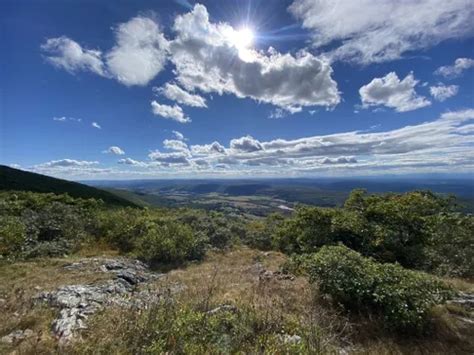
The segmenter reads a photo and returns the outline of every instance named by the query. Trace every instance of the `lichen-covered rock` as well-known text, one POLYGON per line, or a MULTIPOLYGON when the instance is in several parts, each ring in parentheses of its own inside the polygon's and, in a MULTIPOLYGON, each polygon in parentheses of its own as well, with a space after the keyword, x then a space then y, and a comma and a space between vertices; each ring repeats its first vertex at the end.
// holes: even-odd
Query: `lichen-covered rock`
POLYGON ((34 333, 31 329, 27 329, 23 330, 18 330, 14 331, 7 335, 0 338, 0 342, 6 344, 15 344, 22 341, 27 338, 31 337, 35 334, 34 333))
POLYGON ((167 295, 180 291, 178 287, 173 290, 166 290, 162 293, 146 290, 138 290, 137 286, 155 280, 164 275, 151 272, 146 265, 138 261, 122 259, 105 259, 96 258, 83 260, 64 266, 66 270, 90 272, 105 272, 114 274, 116 278, 93 284, 63 286, 51 292, 42 292, 37 295, 35 300, 59 309, 59 314, 52 324, 52 331, 61 343, 70 341, 78 331, 87 328, 86 321, 89 316, 106 306, 115 304, 120 306, 144 308, 148 304, 158 301, 163 295, 167 295))

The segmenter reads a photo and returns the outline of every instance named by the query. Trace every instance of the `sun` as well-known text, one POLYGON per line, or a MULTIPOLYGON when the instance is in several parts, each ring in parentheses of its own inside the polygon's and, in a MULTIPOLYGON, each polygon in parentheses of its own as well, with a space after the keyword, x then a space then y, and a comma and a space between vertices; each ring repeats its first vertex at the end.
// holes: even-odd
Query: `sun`
POLYGON ((253 44, 254 40, 254 33, 252 29, 248 27, 243 27, 241 28, 233 31, 230 35, 230 40, 235 47, 239 49, 244 49, 249 47, 253 44))

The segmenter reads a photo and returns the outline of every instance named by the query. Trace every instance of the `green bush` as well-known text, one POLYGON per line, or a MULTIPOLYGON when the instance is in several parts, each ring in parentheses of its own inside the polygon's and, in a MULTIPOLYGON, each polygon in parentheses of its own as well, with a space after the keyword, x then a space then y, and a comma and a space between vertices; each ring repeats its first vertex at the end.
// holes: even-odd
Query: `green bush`
POLYGON ((363 257, 358 253, 344 246, 325 246, 309 260, 306 263, 307 271, 312 282, 317 282, 322 292, 331 295, 334 300, 349 308, 366 309, 381 313, 387 326, 402 330, 421 330, 426 323, 430 310, 434 305, 444 302, 451 294, 451 290, 439 280, 426 274, 405 269, 399 265, 378 263, 372 259, 363 257))
POLYGON ((258 220, 254 220, 248 223, 246 227, 247 232, 246 233, 243 240, 245 244, 253 248, 264 250, 269 250, 273 248, 275 244, 275 234, 278 229, 280 225, 284 220, 284 217, 279 214, 275 213, 268 216, 267 218, 258 220))
POLYGON ((474 278, 474 216, 470 215, 463 215, 459 213, 441 213, 430 218, 428 224, 430 237, 426 252, 427 255, 425 269, 440 275, 457 277, 474 278))
POLYGON ((148 231, 154 227, 154 221, 148 210, 144 210, 132 208, 124 208, 122 209, 102 211, 97 217, 97 228, 94 234, 95 234, 98 239, 103 238, 113 246, 117 248, 122 252, 131 252, 135 248, 137 241, 148 233, 148 231))
POLYGON ((0 257, 12 257, 16 256, 20 254, 25 244, 26 238, 26 229, 19 217, 5 216, 0 216, 0 257))
POLYGON ((313 252, 322 246, 334 242, 332 238, 332 217, 335 212, 331 209, 326 209, 313 207, 300 206, 296 210, 292 218, 287 219, 281 223, 275 232, 273 238, 273 243, 276 248, 288 254, 297 253, 304 253, 313 252))
POLYGON ((198 234, 194 234, 190 227, 171 220, 163 220, 148 229, 146 233, 137 240, 135 253, 141 259, 152 264, 178 264, 190 260, 196 260, 200 259, 204 256, 206 247, 206 239, 202 236, 198 234))

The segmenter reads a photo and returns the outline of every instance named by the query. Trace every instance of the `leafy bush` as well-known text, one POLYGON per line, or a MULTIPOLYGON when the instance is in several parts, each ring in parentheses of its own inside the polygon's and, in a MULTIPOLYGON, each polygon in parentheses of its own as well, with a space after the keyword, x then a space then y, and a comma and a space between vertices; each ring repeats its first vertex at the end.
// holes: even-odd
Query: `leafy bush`
POLYGON ((207 238, 210 246, 220 249, 224 249, 232 245, 236 236, 245 233, 241 221, 231 217, 215 211, 207 212, 200 210, 194 210, 184 209, 179 211, 179 214, 176 220, 181 223, 190 226, 195 233, 203 233, 207 238))
MULTIPOLYGON (((342 209, 326 209, 314 207, 299 207, 291 217, 278 224, 271 232, 273 246, 287 254, 316 252, 323 245, 334 245, 340 243, 359 252, 365 256, 370 256, 381 262, 396 262, 405 267, 434 272, 441 275, 472 277, 474 270, 473 254, 474 238, 474 217, 454 212, 457 207, 452 197, 441 197, 426 191, 416 191, 403 194, 388 194, 368 195, 364 190, 353 190, 342 209)), ((256 231, 264 231, 264 226, 260 226, 256 231)))
POLYGON ((195 260, 200 259, 205 255, 206 240, 198 234, 194 234, 192 230, 189 226, 183 225, 171 220, 164 220, 147 229, 147 232, 136 241, 136 253, 139 258, 149 263, 158 264, 181 263, 188 260, 195 260))
POLYGON ((426 252, 427 258, 425 268, 439 275, 470 278, 474 278, 474 216, 470 215, 464 215, 457 213, 442 213, 431 217, 428 224, 430 237, 426 252))
POLYGON ((331 226, 332 222, 333 210, 313 207, 302 206, 297 208, 293 217, 280 224, 273 237, 273 242, 276 248, 289 254, 294 253, 302 253, 313 252, 322 246, 333 242, 331 226))
POLYGON ((0 257, 13 257, 18 255, 22 250, 25 244, 26 238, 26 229, 19 217, 5 216, 0 216, 0 257))
POLYGON ((266 218, 261 220, 254 220, 247 224, 247 232, 243 240, 248 246, 262 250, 269 250, 273 248, 275 243, 274 238, 276 232, 280 225, 284 220, 283 216, 275 213, 270 215, 266 218))
POLYGON ((103 205, 99 201, 75 199, 65 195, 46 194, 26 192, 0 192, 0 217, 4 223, 2 223, 3 234, 1 244, 2 254, 11 258, 22 258, 63 255, 72 251, 88 236, 97 210, 103 205))
POLYGON ((97 217, 97 228, 94 234, 95 234, 97 238, 103 238, 113 246, 118 248, 121 252, 131 252, 135 247, 138 240, 142 237, 147 234, 149 230, 153 228, 154 224, 153 219, 147 209, 143 210, 132 208, 123 208, 125 209, 110 210, 102 211, 97 217))
POLYGON ((342 246, 325 246, 309 260, 305 263, 311 282, 317 282, 322 292, 331 295, 333 299, 349 308, 366 308, 380 313, 383 317, 387 326, 396 328, 400 330, 421 330, 426 323, 430 309, 435 305, 441 303, 451 295, 450 289, 440 281, 424 273, 407 270, 397 264, 380 264, 369 258, 365 258, 358 253, 346 247, 342 246))

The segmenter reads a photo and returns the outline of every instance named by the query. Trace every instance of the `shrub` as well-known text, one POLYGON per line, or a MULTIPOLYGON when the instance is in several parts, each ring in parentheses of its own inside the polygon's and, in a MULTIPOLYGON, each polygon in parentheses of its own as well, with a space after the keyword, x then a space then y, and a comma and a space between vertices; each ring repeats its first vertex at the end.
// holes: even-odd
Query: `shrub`
POLYGON ((247 232, 244 241, 248 246, 262 250, 269 250, 273 248, 274 244, 274 237, 276 232, 280 225, 284 220, 283 216, 279 214, 275 213, 270 215, 266 218, 261 220, 254 220, 247 224, 247 232))
POLYGON ((132 208, 125 208, 123 209, 102 211, 97 218, 97 228, 95 232, 97 238, 103 238, 109 243, 123 252, 130 252, 134 249, 137 242, 140 238, 147 234, 150 229, 154 226, 154 222, 148 210, 144 210, 132 208))
POLYGON ((136 245, 136 253, 139 258, 149 263, 156 264, 178 264, 188 260, 197 260, 202 258, 205 253, 206 242, 205 238, 198 234, 194 234, 190 227, 171 220, 163 220, 149 228, 146 233, 137 240, 136 245))
POLYGON ((332 217, 334 213, 333 210, 314 207, 303 207, 298 207, 293 217, 282 222, 275 232, 273 239, 275 247, 280 250, 289 254, 294 253, 302 253, 313 252, 323 245, 333 242, 331 229, 332 217))
POLYGON ((6 216, 0 216, 0 257, 13 257, 19 254, 24 246, 26 239, 26 228, 18 217, 6 216))
POLYGON ((387 326, 402 330, 421 330, 426 323, 430 309, 435 305, 444 301, 451 295, 451 290, 439 280, 426 274, 405 269, 399 265, 377 263, 373 259, 363 257, 358 253, 344 246, 325 246, 308 261, 306 265, 311 282, 318 282, 321 291, 330 295, 336 301, 349 308, 365 308, 380 313, 383 317, 387 326))
POLYGON ((464 215, 457 213, 441 213, 430 218, 428 224, 430 238, 426 253, 427 257, 425 269, 440 275, 470 278, 474 278, 474 216, 470 215, 464 215))
POLYGON ((215 211, 207 212, 199 210, 180 210, 176 221, 190 226, 195 233, 203 233, 207 238, 210 245, 215 248, 224 249, 232 245, 235 238, 236 234, 242 235, 243 230, 240 221, 215 211))

